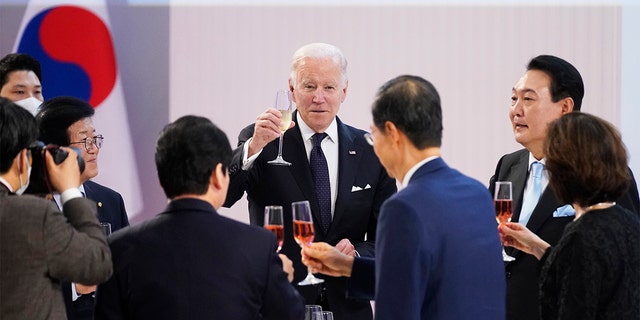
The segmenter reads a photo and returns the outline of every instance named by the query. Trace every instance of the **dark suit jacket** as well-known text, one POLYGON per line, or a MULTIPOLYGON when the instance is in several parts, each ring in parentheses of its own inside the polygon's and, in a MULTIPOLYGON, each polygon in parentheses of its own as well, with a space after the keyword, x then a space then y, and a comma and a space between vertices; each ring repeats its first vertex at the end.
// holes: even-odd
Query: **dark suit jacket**
POLYGON ((104 236, 96 218, 96 202, 81 198, 69 200, 63 207, 64 216, 54 202, 30 195, 17 196, 10 194, 4 186, 0 184, 0 319, 6 320, 17 319, 63 319, 65 315, 63 300, 60 290, 60 279, 89 283, 98 283, 106 280, 112 273, 111 255, 104 236))
MULTIPOLYGON (((113 232, 129 225, 128 217, 124 205, 123 197, 117 192, 90 180, 83 184, 86 198, 96 201, 97 215, 99 222, 106 222, 110 223, 113 232)), ((89 320, 93 319, 94 307, 94 299, 93 295, 83 295, 73 302, 72 297, 71 282, 63 281, 62 288, 68 320, 89 320)))
MULTIPOLYGON (((268 205, 283 205, 285 237, 282 253, 288 256, 294 263, 296 283, 305 277, 307 268, 301 263, 300 248, 293 239, 292 229, 291 202, 309 200, 311 205, 315 228, 315 241, 323 241, 335 246, 343 238, 348 238, 362 256, 373 256, 375 252, 375 243, 378 212, 383 201, 396 191, 395 181, 389 177, 363 136, 365 132, 344 124, 337 118, 339 147, 337 199, 335 205, 333 221, 328 231, 320 228, 319 206, 301 133, 297 125, 285 133, 283 140, 283 157, 293 164, 288 167, 276 166, 266 163, 276 157, 278 148, 278 139, 266 145, 249 171, 242 170, 242 144, 253 135, 253 124, 241 131, 230 170, 231 180, 225 206, 229 207, 242 197, 246 190, 249 207, 251 224, 262 226, 264 218, 264 207, 268 205), (361 187, 361 191, 352 192, 352 187, 361 187)), ((337 320, 372 319, 372 312, 368 301, 347 300, 345 296, 347 279, 326 277, 328 303, 337 320)), ((309 304, 314 304, 317 296, 317 287, 298 287, 309 304)), ((292 117, 296 122, 296 112, 292 117)))
MULTIPOLYGON (((508 253, 517 259, 505 264, 507 283, 507 318, 514 320, 539 320, 538 260, 533 256, 512 248, 505 248, 508 253)), ((504 156, 498 162, 494 176, 490 179, 489 190, 493 196, 495 181, 512 181, 513 213, 512 221, 517 222, 519 217, 522 206, 524 190, 528 174, 528 168, 529 150, 523 149, 504 156)), ((559 207, 563 206, 553 193, 549 186, 543 192, 539 201, 532 214, 526 227, 554 247, 562 235, 565 227, 575 217, 553 217, 553 212, 559 207)), ((637 186, 632 173, 632 180, 629 190, 616 202, 622 206, 634 212, 638 213, 640 209, 640 203, 637 186)))
MULTIPOLYGON (((379 220, 375 264, 376 283, 375 287, 376 309, 376 319, 475 319, 499 320, 505 317, 505 282, 501 257, 501 246, 495 224, 495 213, 492 201, 482 184, 447 166, 440 157, 423 164, 413 175, 407 187, 388 199, 382 206, 379 220)), ((370 275, 371 271, 363 270, 370 275)))
POLYGON ((210 204, 201 200, 187 198, 170 202, 165 211, 152 219, 114 233, 109 239, 113 256, 114 274, 108 282, 99 285, 96 301, 96 319, 146 319, 163 320, 232 319, 257 319, 298 320, 303 318, 303 300, 288 281, 280 260, 276 253, 277 246, 275 236, 264 229, 244 224, 219 215, 210 204))
POLYGON ((348 280, 347 294, 349 297, 372 300, 375 300, 375 259, 367 257, 355 257, 352 269, 351 276, 348 280))

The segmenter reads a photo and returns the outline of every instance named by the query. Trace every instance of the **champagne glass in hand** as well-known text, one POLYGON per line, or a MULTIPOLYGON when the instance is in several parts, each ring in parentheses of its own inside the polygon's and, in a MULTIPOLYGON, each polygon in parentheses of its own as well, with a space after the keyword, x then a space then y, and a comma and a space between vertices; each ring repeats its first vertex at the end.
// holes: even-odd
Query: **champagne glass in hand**
MULTIPOLYGON (((312 216, 309 201, 292 202, 293 227, 294 233, 294 237, 297 243, 302 247, 305 245, 309 245, 313 242, 314 236, 314 229, 312 216)), ((324 283, 323 279, 316 278, 309 270, 306 278, 297 284, 300 285, 310 285, 324 283)))
MULTIPOLYGON (((512 183, 508 181, 497 181, 495 184, 494 204, 496 212, 496 221, 500 224, 510 221, 512 214, 512 183)), ((502 253, 504 261, 512 261, 516 259, 510 256, 505 252, 503 247, 502 253)))
POLYGON ((276 236, 278 244, 277 251, 279 253, 283 245, 284 237, 283 212, 282 206, 265 206, 265 216, 264 225, 265 229, 272 231, 276 236))
POLYGON ((282 156, 282 149, 283 137, 284 133, 290 126, 292 119, 292 115, 293 109, 289 91, 280 90, 276 94, 275 109, 281 112, 282 115, 280 119, 280 131, 278 153, 277 157, 275 159, 268 162, 269 164, 283 166, 289 166, 292 164, 284 160, 282 156))

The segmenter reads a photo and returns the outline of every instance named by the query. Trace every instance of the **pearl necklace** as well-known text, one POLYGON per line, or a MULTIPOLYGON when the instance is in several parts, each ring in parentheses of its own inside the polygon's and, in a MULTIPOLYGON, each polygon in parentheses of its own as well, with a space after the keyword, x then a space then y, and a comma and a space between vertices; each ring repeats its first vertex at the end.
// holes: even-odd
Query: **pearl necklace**
POLYGON ((583 213, 586 213, 593 210, 599 210, 609 208, 616 205, 616 202, 601 202, 587 207, 583 213))

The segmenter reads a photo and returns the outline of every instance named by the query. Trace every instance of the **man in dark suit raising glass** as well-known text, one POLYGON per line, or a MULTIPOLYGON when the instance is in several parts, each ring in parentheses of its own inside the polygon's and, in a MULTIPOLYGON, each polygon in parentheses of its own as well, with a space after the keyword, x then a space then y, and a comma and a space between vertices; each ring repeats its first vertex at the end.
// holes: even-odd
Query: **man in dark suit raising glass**
MULTIPOLYGON (((293 127, 286 131, 283 138, 282 155, 292 166, 278 166, 267 163, 278 155, 278 142, 281 113, 274 109, 268 109, 257 117, 257 121, 240 132, 238 145, 230 168, 231 182, 225 206, 230 207, 246 193, 249 202, 250 220, 253 225, 263 225, 264 207, 268 205, 281 205, 284 209, 285 240, 282 250, 295 264, 295 282, 301 281, 306 275, 306 269, 300 261, 300 248, 294 241, 292 233, 291 202, 310 200, 315 228, 315 240, 327 242, 346 254, 372 257, 375 252, 376 229, 378 213, 382 202, 396 191, 395 181, 390 178, 363 137, 364 131, 345 124, 336 116, 347 95, 348 84, 346 59, 338 48, 330 44, 312 43, 302 47, 293 54, 289 88, 297 108, 292 117, 293 127)), ((345 298, 346 279, 326 276, 325 283, 319 286, 298 286, 309 304, 315 304, 320 289, 320 303, 333 312, 336 320, 372 320, 372 311, 368 301, 345 298)))

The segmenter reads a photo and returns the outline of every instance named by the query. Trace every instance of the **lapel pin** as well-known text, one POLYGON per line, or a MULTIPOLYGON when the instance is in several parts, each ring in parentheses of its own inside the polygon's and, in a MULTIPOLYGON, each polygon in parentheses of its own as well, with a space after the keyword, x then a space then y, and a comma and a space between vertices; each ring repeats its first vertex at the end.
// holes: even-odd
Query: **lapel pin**
POLYGON ((102 206, 102 202, 97 202, 98 209, 99 208, 103 207, 102 206))
POLYGON ((355 155, 356 153, 356 151, 354 150, 349 150, 349 154, 351 155, 355 155))

